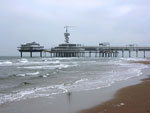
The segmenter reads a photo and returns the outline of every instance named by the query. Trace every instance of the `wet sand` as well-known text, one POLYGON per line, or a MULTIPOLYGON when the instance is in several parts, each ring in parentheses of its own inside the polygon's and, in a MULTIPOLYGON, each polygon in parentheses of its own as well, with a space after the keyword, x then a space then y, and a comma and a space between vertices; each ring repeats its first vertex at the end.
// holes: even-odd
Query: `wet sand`
POLYGON ((146 64, 150 64, 150 61, 131 61, 131 63, 139 63, 146 64))
POLYGON ((93 108, 80 111, 79 113, 150 113, 150 78, 148 78, 143 80, 142 79, 142 83, 132 86, 127 87, 119 90, 116 94, 114 98, 109 101, 106 102, 100 105, 93 107, 93 108))

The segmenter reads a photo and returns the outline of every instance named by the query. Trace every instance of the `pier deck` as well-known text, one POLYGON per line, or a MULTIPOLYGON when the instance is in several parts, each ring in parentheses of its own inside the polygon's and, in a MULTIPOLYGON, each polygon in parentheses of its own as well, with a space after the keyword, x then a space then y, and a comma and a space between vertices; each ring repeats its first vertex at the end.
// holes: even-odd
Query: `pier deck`
POLYGON ((108 46, 104 47, 96 46, 79 46, 81 47, 69 48, 57 48, 49 49, 45 49, 44 52, 47 52, 51 54, 50 56, 53 57, 74 57, 72 56, 81 57, 85 57, 85 53, 86 55, 88 52, 88 56, 91 57, 91 53, 92 53, 96 54, 93 56, 98 57, 118 57, 118 56, 120 52, 122 53, 122 57, 124 57, 124 53, 127 52, 128 52, 129 57, 131 57, 131 52, 135 51, 136 53, 136 57, 138 57, 139 50, 140 51, 144 52, 143 53, 143 57, 146 57, 146 52, 150 51, 150 47, 136 47, 120 46, 108 46), (71 53, 76 55, 70 56, 72 55, 66 55, 68 53, 69 54, 71 53), (62 54, 66 54, 64 55, 62 54))

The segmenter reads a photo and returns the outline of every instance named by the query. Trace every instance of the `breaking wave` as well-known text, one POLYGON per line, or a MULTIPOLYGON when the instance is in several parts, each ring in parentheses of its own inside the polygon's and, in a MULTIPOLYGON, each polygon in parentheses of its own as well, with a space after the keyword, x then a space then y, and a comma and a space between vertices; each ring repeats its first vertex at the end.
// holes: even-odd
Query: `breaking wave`
POLYGON ((50 65, 38 66, 34 66, 20 67, 16 67, 19 68, 32 69, 61 69, 75 66, 77 65, 70 65, 64 64, 60 64, 58 65, 50 65))
POLYGON ((30 73, 18 74, 14 76, 18 76, 23 77, 26 76, 32 76, 39 75, 41 73, 39 72, 32 72, 34 73, 30 73))
POLYGON ((2 61, 1 60, 0 65, 9 65, 13 63, 10 61, 2 61))

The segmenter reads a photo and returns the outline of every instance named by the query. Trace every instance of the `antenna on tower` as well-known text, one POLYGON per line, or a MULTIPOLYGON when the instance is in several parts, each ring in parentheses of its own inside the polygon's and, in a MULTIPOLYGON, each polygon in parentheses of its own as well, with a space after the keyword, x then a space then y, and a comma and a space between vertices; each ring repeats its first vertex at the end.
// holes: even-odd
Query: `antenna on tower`
POLYGON ((73 26, 66 26, 64 27, 66 30, 65 34, 64 32, 65 39, 65 43, 69 43, 69 39, 70 33, 68 33, 68 28, 75 27, 73 26))

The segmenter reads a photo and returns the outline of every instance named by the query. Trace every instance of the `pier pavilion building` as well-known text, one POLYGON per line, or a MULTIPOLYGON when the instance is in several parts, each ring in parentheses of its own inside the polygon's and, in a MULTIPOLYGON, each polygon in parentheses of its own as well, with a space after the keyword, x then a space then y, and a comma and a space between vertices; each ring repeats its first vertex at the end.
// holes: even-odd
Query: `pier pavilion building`
POLYGON ((44 49, 44 46, 40 46, 40 44, 35 42, 31 42, 33 43, 29 43, 21 44, 20 48, 19 46, 18 49, 18 50, 21 54, 21 58, 23 56, 23 52, 29 52, 30 53, 30 57, 32 57, 32 53, 35 52, 39 52, 40 53, 40 57, 42 57, 42 53, 44 49))
POLYGON ((72 26, 67 26, 65 27, 66 31, 64 34, 65 38, 65 42, 63 44, 59 44, 59 45, 53 48, 51 48, 50 53, 52 57, 79 57, 84 56, 85 47, 84 49, 81 45, 82 44, 74 44, 69 42, 69 38, 70 34, 68 31, 68 28, 72 26))

